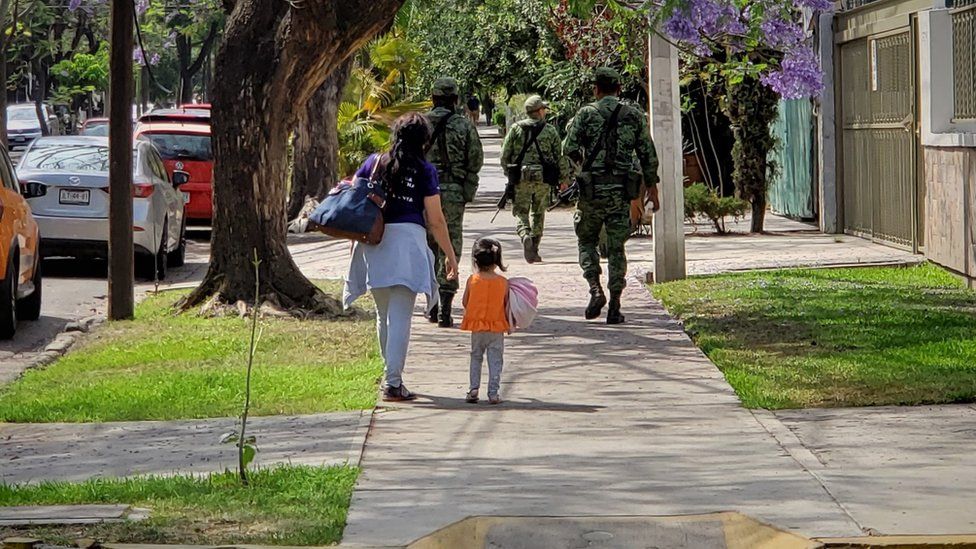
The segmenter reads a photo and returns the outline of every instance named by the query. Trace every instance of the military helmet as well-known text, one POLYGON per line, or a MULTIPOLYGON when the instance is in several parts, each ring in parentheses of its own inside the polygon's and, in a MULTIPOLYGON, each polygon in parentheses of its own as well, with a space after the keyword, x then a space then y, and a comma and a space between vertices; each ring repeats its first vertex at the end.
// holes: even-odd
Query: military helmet
POLYGON ((524 106, 526 113, 530 114, 543 108, 548 108, 548 102, 544 101, 542 97, 538 95, 533 95, 526 99, 524 106))
POLYGON ((432 96, 437 97, 441 97, 458 96, 458 85, 456 79, 449 77, 440 77, 435 80, 432 87, 432 96))
POLYGON ((601 86, 611 87, 614 86, 619 86, 621 81, 621 76, 619 72, 610 67, 599 67, 593 71, 593 82, 601 86))

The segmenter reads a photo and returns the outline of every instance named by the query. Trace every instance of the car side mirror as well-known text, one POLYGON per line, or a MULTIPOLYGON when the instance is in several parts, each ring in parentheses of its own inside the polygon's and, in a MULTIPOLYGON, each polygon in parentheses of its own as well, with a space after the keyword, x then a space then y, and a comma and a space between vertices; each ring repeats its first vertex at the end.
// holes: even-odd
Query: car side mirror
POLYGON ((174 171, 172 177, 173 187, 179 187, 189 182, 190 176, 188 172, 182 171, 174 171))

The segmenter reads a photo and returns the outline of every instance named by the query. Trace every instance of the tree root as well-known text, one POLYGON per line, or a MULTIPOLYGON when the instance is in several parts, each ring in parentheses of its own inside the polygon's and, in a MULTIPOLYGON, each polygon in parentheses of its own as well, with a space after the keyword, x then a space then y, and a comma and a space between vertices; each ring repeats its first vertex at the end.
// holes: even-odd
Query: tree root
MULTIPOLYGON (((305 320, 360 320, 370 317, 366 312, 356 308, 345 311, 340 301, 306 280, 298 296, 275 287, 269 284, 264 290, 259 302, 260 314, 265 317, 294 318, 305 320)), ((247 300, 236 298, 227 291, 224 277, 218 274, 211 276, 209 272, 203 282, 192 292, 176 304, 177 311, 183 313, 195 310, 197 314, 206 317, 224 317, 228 316, 245 317, 253 311, 253 298, 247 300)))

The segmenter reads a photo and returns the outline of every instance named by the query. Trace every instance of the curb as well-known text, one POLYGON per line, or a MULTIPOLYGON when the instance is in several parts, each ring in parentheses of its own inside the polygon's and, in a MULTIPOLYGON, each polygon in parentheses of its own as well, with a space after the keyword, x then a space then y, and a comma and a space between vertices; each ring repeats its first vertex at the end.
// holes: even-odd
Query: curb
POLYGON ((105 320, 103 316, 93 315, 74 321, 68 322, 62 332, 58 333, 53 340, 44 347, 42 351, 23 353, 31 357, 26 362, 21 371, 13 381, 20 377, 24 372, 30 369, 47 366, 63 356, 81 339, 97 326, 102 324, 105 320))

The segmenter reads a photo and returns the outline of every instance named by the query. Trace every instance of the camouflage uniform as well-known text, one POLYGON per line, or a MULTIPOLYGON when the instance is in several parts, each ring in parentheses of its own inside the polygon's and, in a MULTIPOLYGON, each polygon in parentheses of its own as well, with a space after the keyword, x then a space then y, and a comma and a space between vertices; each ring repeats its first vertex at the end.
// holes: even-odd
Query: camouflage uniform
POLYGON ((517 233, 521 239, 531 238, 541 240, 544 232, 545 214, 550 202, 552 188, 543 181, 542 164, 539 153, 540 149, 546 160, 558 164, 560 169, 560 182, 567 181, 569 174, 568 159, 562 155, 558 130, 554 126, 545 124, 544 120, 529 118, 515 124, 505 138, 501 158, 501 163, 507 177, 510 164, 515 164, 522 149, 531 132, 540 132, 536 140, 538 149, 534 144, 527 149, 522 164, 522 174, 521 181, 515 191, 513 206, 513 213, 517 221, 517 233))
MULTIPOLYGON (((476 128, 465 115, 444 107, 436 107, 425 115, 435 129, 444 117, 450 117, 444 129, 442 138, 446 149, 446 158, 442 158, 440 141, 432 143, 428 152, 428 160, 438 168, 442 206, 455 254, 460 258, 462 251, 462 236, 465 205, 473 199, 478 186, 478 174, 483 164, 483 148, 476 128)), ((459 287, 458 280, 448 280, 446 274, 446 257, 431 238, 430 243, 436 257, 437 275, 441 294, 455 295, 459 287)), ((439 78, 434 85, 433 96, 457 95, 457 83, 451 78, 439 78)))
MULTIPOLYGON (((611 132, 594 160, 589 173, 592 178, 592 193, 581 192, 575 216, 575 227, 578 240, 579 262, 586 280, 590 283, 591 293, 598 292, 605 302, 600 285, 601 268, 598 247, 601 231, 605 228, 609 276, 608 288, 611 293, 611 312, 614 308, 613 298, 617 299, 619 314, 619 296, 626 285, 627 262, 625 252, 625 244, 630 232, 630 202, 625 193, 625 185, 635 166, 635 156, 643 174, 644 182, 650 188, 658 183, 658 163, 654 146, 649 134, 646 115, 634 107, 624 104, 618 116, 616 131, 611 132)), ((570 123, 567 136, 564 142, 564 154, 579 160, 592 148, 601 135, 604 125, 621 101, 612 94, 583 107, 570 123)), ((596 70, 596 78, 619 83, 619 74, 609 69, 604 68, 596 70)))

